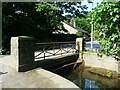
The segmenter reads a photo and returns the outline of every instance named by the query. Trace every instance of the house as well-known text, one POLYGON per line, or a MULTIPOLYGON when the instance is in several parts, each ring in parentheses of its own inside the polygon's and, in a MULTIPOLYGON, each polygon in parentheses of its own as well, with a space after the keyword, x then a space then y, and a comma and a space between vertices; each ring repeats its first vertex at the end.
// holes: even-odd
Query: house
POLYGON ((83 33, 83 37, 85 37, 87 41, 89 38, 89 33, 81 28, 77 27, 75 23, 75 22, 74 20, 73 24, 68 23, 66 22, 62 22, 64 27, 68 32, 68 34, 75 34, 75 36, 77 32, 82 32, 83 33))
MULTIPOLYGON (((73 24, 68 23, 66 22, 62 22, 63 26, 65 30, 66 31, 62 30, 58 30, 55 32, 53 32, 53 37, 57 39, 59 37, 59 39, 62 39, 62 40, 59 41, 62 41, 63 40, 64 37, 64 40, 69 41, 75 40, 77 36, 76 35, 77 32, 82 32, 83 33, 83 37, 87 38, 88 40, 89 33, 81 28, 77 27, 76 26, 75 22, 73 22, 73 24)), ((58 41, 58 40, 57 40, 57 41, 58 41)))
POLYGON ((87 34, 89 33, 81 28, 77 27, 76 26, 75 22, 73 25, 69 23, 65 22, 62 22, 64 27, 68 32, 70 34, 75 34, 79 31, 85 33, 83 34, 87 34))

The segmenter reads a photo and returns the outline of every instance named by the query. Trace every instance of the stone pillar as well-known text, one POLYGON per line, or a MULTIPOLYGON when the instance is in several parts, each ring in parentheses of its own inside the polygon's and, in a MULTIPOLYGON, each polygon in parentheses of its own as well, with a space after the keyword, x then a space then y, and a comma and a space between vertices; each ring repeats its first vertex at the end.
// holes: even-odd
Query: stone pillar
POLYGON ((2 48, 2 2, 0 0, 0 48, 2 48))
POLYGON ((118 74, 120 78, 120 61, 118 61, 118 74))
POLYGON ((79 55, 79 59, 82 60, 83 60, 83 38, 77 38, 76 41, 76 48, 78 51, 79 55))
POLYGON ((18 71, 18 72, 22 71, 26 71, 34 68, 34 47, 33 38, 25 36, 20 36, 18 37, 12 37, 11 40, 11 54, 12 62, 10 63, 12 63, 11 67, 12 67, 18 71))

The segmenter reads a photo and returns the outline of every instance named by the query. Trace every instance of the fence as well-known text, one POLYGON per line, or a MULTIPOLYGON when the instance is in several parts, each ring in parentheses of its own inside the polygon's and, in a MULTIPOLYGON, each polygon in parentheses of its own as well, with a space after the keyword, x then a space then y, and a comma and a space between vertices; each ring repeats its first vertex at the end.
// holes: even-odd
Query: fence
POLYGON ((76 53, 76 42, 74 41, 70 41, 72 42, 55 42, 41 43, 35 43, 35 52, 36 50, 35 55, 35 59, 44 59, 52 57, 57 57, 70 54, 76 53))

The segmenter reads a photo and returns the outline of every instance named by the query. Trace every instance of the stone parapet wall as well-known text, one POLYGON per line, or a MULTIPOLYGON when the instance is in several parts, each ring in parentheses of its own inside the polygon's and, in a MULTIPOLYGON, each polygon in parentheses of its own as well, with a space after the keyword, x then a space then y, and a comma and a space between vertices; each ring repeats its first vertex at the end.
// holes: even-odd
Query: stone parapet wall
POLYGON ((97 54, 98 53, 84 53, 83 55, 83 59, 85 63, 85 66, 96 67, 110 70, 115 71, 119 74, 120 74, 120 61, 116 61, 115 58, 109 56, 103 55, 102 57, 98 57, 97 54))
MULTIPOLYGON (((23 72, 26 71, 40 67, 44 68, 49 70, 50 68, 54 69, 52 68, 57 68, 68 63, 74 62, 78 60, 79 56, 78 58, 79 54, 78 53, 74 54, 69 55, 71 56, 67 56, 56 58, 37 61, 33 60, 35 59, 34 54, 34 39, 30 37, 26 36, 21 36, 17 37, 12 37, 11 40, 11 58, 12 63, 13 64, 9 65, 19 72, 23 72)), ((80 50, 82 51, 82 46, 81 42, 82 44, 82 40, 80 37, 79 42, 80 50)))

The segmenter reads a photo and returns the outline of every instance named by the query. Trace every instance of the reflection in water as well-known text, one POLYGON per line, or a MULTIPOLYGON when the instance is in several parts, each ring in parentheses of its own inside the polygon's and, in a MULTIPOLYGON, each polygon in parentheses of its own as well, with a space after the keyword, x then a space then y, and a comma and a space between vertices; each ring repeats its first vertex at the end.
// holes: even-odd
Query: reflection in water
POLYGON ((74 83, 82 89, 84 90, 88 89, 86 90, 106 90, 107 87, 107 89, 109 88, 110 90, 120 90, 120 89, 118 89, 119 85, 118 81, 118 77, 110 78, 101 76, 96 74, 91 73, 86 69, 88 68, 81 68, 74 70, 70 69, 70 67, 65 67, 67 68, 63 68, 60 70, 56 71, 56 73, 66 78, 67 79, 68 79, 74 83), (90 88, 92 89, 89 89, 90 88))
POLYGON ((100 88, 96 85, 95 81, 91 80, 85 79, 85 84, 84 88, 89 88, 98 89, 100 88))

